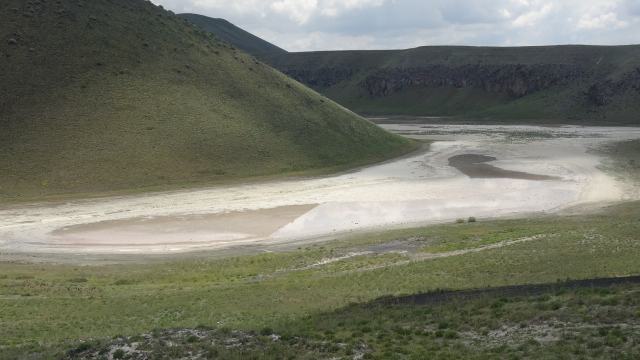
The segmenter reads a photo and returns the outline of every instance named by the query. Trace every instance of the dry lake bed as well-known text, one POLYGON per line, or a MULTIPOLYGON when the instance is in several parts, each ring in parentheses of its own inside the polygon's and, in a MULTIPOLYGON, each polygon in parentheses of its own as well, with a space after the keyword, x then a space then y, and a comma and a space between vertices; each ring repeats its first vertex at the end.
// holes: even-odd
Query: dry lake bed
POLYGON ((595 210, 612 203, 639 198, 637 186, 601 169, 607 161, 597 150, 610 142, 640 138, 640 128, 618 127, 567 127, 385 124, 383 128, 407 137, 434 141, 418 152, 380 164, 326 177, 305 178, 157 193, 0 208, 0 257, 21 259, 32 258, 85 261, 102 260, 116 261, 127 256, 185 257, 189 254, 235 254, 284 249, 357 232, 448 222, 473 216, 479 219, 538 216, 544 214, 567 214, 595 210))

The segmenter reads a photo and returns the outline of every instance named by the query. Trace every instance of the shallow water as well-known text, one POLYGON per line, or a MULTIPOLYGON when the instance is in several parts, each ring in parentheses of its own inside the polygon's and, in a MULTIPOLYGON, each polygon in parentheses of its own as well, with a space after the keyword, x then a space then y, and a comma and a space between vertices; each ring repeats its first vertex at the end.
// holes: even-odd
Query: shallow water
POLYGON ((570 206, 585 204, 603 204, 639 197, 629 187, 599 170, 600 158, 588 152, 586 148, 610 141, 640 138, 640 128, 578 128, 554 129, 520 126, 428 126, 395 124, 384 127, 414 138, 437 140, 428 151, 339 175, 309 179, 297 179, 212 188, 75 201, 50 205, 36 205, 0 210, 0 251, 18 253, 163 253, 224 249, 241 244, 277 245, 310 238, 371 228, 406 226, 447 221, 473 216, 479 219, 557 212, 570 206), (450 158, 467 154, 479 155, 495 176, 508 178, 471 178, 449 164, 450 158))

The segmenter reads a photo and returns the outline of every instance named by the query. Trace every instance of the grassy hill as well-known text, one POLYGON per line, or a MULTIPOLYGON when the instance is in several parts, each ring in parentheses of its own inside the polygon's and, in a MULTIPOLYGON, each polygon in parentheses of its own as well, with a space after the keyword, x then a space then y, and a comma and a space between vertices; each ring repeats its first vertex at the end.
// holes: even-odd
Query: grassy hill
POLYGON ((18 0, 7 0, 0 4, 0 151, 0 202, 46 197, 54 195, 171 187, 187 184, 220 182, 252 177, 318 173, 375 161, 405 152, 416 145, 404 139, 386 132, 320 95, 290 79, 230 44, 168 11, 142 0, 38 1, 28 3, 18 0))
POLYGON ((206 16, 195 14, 186 13, 177 15, 205 29, 213 34, 230 43, 238 48, 251 54, 281 54, 288 52, 242 29, 223 19, 211 18, 206 16))
POLYGON ((375 51, 337 51, 262 55, 261 59, 293 78, 308 85, 333 100, 360 114, 385 115, 457 116, 462 118, 491 119, 528 119, 598 123, 639 123, 640 97, 640 46, 552 46, 508 48, 445 46, 434 46, 403 50, 375 51))

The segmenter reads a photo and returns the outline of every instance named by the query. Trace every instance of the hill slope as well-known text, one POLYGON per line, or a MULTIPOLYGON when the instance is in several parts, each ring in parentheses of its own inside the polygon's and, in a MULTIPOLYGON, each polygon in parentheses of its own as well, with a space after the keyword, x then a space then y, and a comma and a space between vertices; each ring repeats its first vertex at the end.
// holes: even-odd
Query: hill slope
POLYGON ((283 54, 288 52, 242 29, 223 19, 218 19, 196 14, 185 13, 177 15, 205 29, 213 34, 230 43, 238 48, 251 54, 283 54))
POLYGON ((640 46, 559 46, 510 48, 433 46, 404 50, 376 51, 333 51, 260 56, 263 60, 295 79, 310 86, 335 101, 360 114, 402 114, 436 116, 459 116, 471 118, 516 119, 545 119, 614 123, 640 123, 640 119, 637 115, 640 108, 640 46))
POLYGON ((205 183, 257 176, 273 176, 309 170, 351 166, 399 154, 414 146, 406 140, 386 132, 278 72, 199 27, 147 1, 139 0, 95 0, 83 3, 67 0, 26 3, 19 0, 7 0, 0 4, 0 152, 0 202, 61 194, 173 186, 190 183, 205 183))

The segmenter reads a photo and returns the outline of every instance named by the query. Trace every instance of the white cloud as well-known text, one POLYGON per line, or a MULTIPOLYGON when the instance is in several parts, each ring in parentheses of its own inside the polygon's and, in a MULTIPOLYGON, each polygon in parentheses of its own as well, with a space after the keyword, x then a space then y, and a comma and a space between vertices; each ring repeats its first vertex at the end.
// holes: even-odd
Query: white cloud
POLYGON ((512 23, 513 26, 517 27, 534 26, 541 20, 548 16, 551 12, 553 8, 553 4, 551 2, 550 4, 546 4, 537 10, 532 10, 521 15, 516 18, 512 23))
POLYGON ((337 16, 340 12, 347 10, 357 9, 361 9, 365 7, 374 6, 372 7, 381 6, 386 0, 325 0, 321 5, 321 14, 328 16, 333 17, 337 16))
POLYGON ((590 17, 589 15, 585 15, 578 21, 577 28, 580 29, 605 29, 603 28, 614 29, 624 28, 629 25, 629 21, 621 21, 617 19, 617 14, 611 12, 606 14, 600 15, 596 17, 590 17))
POLYGON ((309 18, 317 6, 317 0, 285 0, 277 2, 271 3, 269 7, 276 12, 288 14, 289 18, 295 21, 301 25, 306 24, 309 18))
POLYGON ((521 45, 550 45, 572 43, 597 44, 602 45, 640 43, 640 0, 401 0, 152 0, 177 13, 191 12, 228 20, 238 26, 290 51, 344 49, 368 49, 405 48, 424 45, 447 45, 451 44, 496 46, 521 45))

